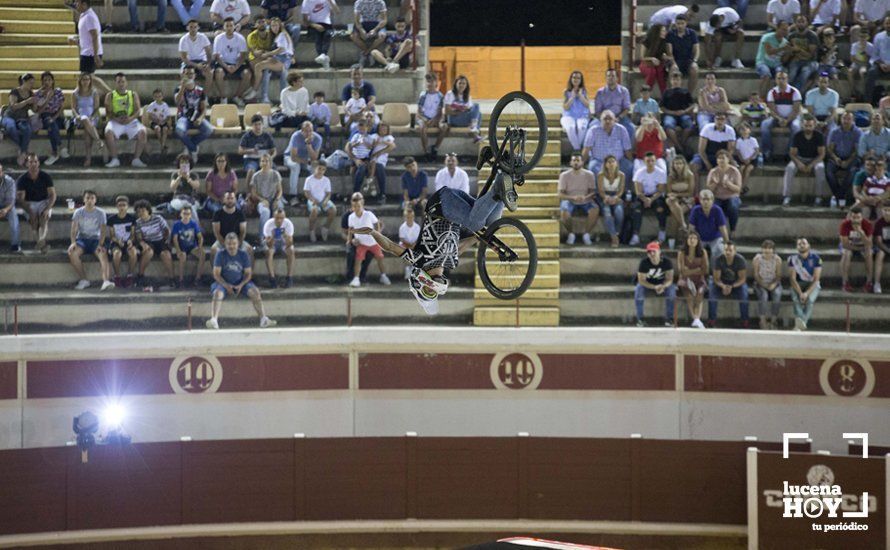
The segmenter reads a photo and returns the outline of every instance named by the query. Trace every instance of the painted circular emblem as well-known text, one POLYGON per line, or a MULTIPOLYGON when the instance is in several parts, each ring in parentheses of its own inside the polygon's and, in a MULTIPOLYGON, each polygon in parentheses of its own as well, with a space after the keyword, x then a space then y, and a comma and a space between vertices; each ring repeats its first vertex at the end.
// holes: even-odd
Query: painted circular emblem
POLYGON ((491 380, 496 389, 523 390, 533 390, 537 388, 541 381, 543 374, 543 369, 541 361, 538 355, 534 353, 499 353, 494 356, 490 368, 491 380))
POLYGON ((875 375, 872 365, 867 360, 853 359, 829 359, 822 363, 819 376, 821 388, 826 395, 833 395, 849 397, 869 397, 875 385, 875 375))
POLYGON ((218 359, 213 356, 179 356, 172 361, 169 371, 169 380, 171 387, 175 393, 199 394, 204 393, 214 393, 219 389, 223 376, 223 369, 218 359))

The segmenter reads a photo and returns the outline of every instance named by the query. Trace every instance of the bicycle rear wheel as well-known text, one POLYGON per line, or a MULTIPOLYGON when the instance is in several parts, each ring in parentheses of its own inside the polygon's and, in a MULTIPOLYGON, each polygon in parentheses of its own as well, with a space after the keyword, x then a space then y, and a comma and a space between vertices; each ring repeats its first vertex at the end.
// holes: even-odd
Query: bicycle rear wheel
POLYGON ((503 142, 508 139, 507 146, 503 155, 498 156, 497 161, 501 168, 509 174, 516 175, 527 173, 538 163, 545 150, 547 141, 547 125, 542 107, 534 97, 525 92, 515 91, 507 94, 498 101, 491 114, 489 126, 489 138, 492 151, 497 155, 503 142), (535 141, 534 149, 526 152, 526 145, 535 141), (509 140, 510 135, 515 139, 509 140))
POLYGON ((480 279, 487 290, 498 299, 513 300, 524 294, 533 281, 537 266, 537 248, 535 239, 528 227, 521 221, 514 218, 505 217, 497 220, 485 229, 484 240, 480 242, 477 251, 477 266, 480 279))

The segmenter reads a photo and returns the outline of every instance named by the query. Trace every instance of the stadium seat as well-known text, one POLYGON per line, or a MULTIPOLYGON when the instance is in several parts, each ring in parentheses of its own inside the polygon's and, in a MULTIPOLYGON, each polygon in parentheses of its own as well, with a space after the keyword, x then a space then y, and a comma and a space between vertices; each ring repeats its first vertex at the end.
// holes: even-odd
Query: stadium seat
POLYGON ((331 119, 330 126, 332 129, 341 127, 342 125, 341 113, 340 108, 338 104, 333 102, 326 102, 331 112, 331 119))
POLYGON ((268 126, 268 121, 271 114, 271 105, 267 103, 252 103, 245 106, 243 114, 243 125, 245 128, 249 126, 252 118, 255 114, 259 114, 264 117, 264 123, 268 126))
POLYGON ((411 117, 407 103, 389 103, 384 106, 381 121, 387 123, 394 132, 396 129, 403 130, 410 128, 411 122, 411 117))
POLYGON ((227 134, 239 133, 243 131, 240 121, 238 110, 236 105, 232 104, 218 104, 212 106, 210 113, 210 121, 214 128, 215 132, 227 134))

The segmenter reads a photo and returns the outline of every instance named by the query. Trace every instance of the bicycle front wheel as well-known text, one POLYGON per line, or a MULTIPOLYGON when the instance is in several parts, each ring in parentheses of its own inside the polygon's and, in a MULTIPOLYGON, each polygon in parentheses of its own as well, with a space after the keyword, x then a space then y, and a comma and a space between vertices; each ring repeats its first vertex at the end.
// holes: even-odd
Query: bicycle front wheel
POLYGON ((497 162, 507 174, 518 175, 528 173, 541 159, 547 144, 547 126, 543 109, 534 97, 525 92, 515 91, 507 94, 498 101, 491 114, 489 125, 489 139, 492 150, 497 156, 497 162), (506 139, 506 147, 503 154, 499 153, 506 139))
POLYGON ((523 222, 514 218, 505 217, 497 220, 486 228, 483 241, 479 243, 476 260, 478 272, 482 283, 489 292, 498 299, 511 300, 521 297, 533 282, 537 266, 537 247, 533 234, 523 222))

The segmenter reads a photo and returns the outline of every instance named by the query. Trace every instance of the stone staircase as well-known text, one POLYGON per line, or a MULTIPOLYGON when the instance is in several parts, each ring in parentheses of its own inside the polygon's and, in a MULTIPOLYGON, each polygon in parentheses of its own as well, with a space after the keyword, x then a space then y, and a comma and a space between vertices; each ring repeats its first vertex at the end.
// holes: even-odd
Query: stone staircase
POLYGON ((0 24, 5 28, 0 37, 0 90, 8 90, 18 85, 17 80, 20 75, 26 72, 34 73, 39 79, 39 73, 48 70, 56 74, 57 84, 67 90, 73 88, 79 66, 77 46, 68 46, 67 37, 76 33, 73 12, 64 6, 62 1, 48 0, 0 0, 0 24))

